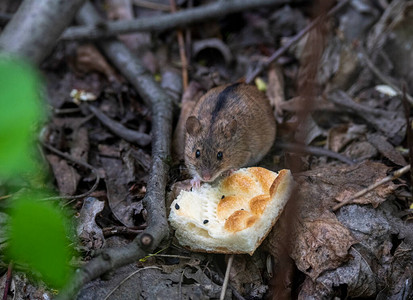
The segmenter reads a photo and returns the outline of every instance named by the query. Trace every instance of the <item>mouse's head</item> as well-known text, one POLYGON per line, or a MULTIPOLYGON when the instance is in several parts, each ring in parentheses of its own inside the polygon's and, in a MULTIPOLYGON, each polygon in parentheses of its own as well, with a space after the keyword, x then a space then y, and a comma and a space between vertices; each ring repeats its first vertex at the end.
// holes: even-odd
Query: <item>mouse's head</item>
POLYGON ((211 124, 207 124, 201 120, 194 116, 190 116, 187 120, 186 125, 185 160, 187 166, 190 172, 195 178, 205 182, 212 182, 224 172, 242 166, 238 164, 237 154, 233 151, 237 149, 236 144, 237 120, 223 121, 218 121, 211 124))

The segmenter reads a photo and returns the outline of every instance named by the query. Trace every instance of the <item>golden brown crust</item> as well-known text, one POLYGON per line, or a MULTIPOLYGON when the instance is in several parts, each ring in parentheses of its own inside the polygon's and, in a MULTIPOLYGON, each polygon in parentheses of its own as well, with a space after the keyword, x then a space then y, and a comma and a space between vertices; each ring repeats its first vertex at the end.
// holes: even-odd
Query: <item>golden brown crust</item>
POLYGON ((260 167, 252 167, 247 170, 251 173, 252 173, 261 185, 264 191, 268 192, 276 176, 274 173, 264 168, 260 167))
POLYGON ((236 232, 244 229, 251 226, 253 224, 250 224, 250 226, 247 226, 247 222, 251 216, 251 213, 247 211, 243 210, 238 210, 233 213, 227 220, 224 227, 227 231, 232 232, 236 232))
POLYGON ((222 185, 222 189, 227 191, 229 193, 237 193, 235 194, 249 193, 252 189, 256 188, 256 181, 249 177, 244 174, 236 173, 234 173, 229 176, 223 180, 222 185))
POLYGON ((270 194, 262 194, 251 199, 250 204, 250 208, 251 212, 255 215, 261 215, 265 209, 265 208, 267 205, 267 204, 271 199, 269 195, 270 194))
POLYGON ((283 189, 278 190, 279 188, 280 183, 282 183, 285 179, 286 176, 288 176, 288 170, 284 169, 282 170, 281 170, 276 178, 272 184, 269 191, 270 192, 270 196, 272 197, 276 194, 274 193, 281 193, 285 192, 285 188, 283 189))
POLYGON ((227 219, 234 211, 242 209, 243 204, 241 203, 240 198, 241 197, 235 196, 226 196, 225 198, 220 200, 217 207, 217 216, 219 220, 227 219))

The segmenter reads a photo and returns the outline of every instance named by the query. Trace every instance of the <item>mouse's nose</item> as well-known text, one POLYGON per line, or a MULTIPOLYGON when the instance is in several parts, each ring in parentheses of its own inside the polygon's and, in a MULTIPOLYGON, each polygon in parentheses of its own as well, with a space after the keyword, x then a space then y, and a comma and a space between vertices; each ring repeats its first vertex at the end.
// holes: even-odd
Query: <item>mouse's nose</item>
POLYGON ((212 177, 212 176, 211 172, 203 172, 202 175, 203 180, 206 181, 210 181, 212 177))

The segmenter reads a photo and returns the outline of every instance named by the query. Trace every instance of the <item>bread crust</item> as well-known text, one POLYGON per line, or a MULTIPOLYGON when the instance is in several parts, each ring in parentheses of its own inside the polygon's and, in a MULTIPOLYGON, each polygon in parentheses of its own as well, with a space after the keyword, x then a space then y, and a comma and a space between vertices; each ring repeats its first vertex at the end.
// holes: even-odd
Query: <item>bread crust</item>
POLYGON ((256 249, 266 237, 280 216, 292 192, 294 185, 293 179, 289 170, 281 170, 278 174, 263 168, 254 167, 241 169, 214 185, 205 184, 198 190, 190 191, 184 191, 173 201, 169 218, 172 226, 176 230, 175 234, 180 244, 194 251, 217 253, 248 253, 252 255, 256 249))

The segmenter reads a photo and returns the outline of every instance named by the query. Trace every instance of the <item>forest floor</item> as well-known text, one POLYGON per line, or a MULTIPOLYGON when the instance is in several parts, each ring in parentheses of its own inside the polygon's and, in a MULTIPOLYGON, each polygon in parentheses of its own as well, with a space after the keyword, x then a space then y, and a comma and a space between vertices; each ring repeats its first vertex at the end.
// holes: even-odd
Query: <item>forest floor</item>
MULTIPOLYGON (((235 255, 225 299, 331 299, 335 298, 410 299, 413 295, 413 243, 411 179, 408 171, 411 152, 411 116, 413 76, 413 7, 410 1, 392 0, 373 1, 351 0, 335 10, 336 1, 278 1, 282 4, 244 10, 189 25, 123 34, 117 37, 140 62, 151 82, 159 85, 170 102, 170 119, 153 112, 161 105, 146 100, 158 92, 146 89, 139 77, 125 71, 134 61, 121 62, 109 54, 110 41, 72 35, 69 28, 40 67, 46 83, 49 118, 43 130, 44 154, 53 175, 50 182, 63 198, 60 204, 72 208, 78 242, 76 249, 81 256, 72 262, 98 278, 84 284, 76 299, 219 299, 228 255, 197 253, 182 248, 173 237, 173 231, 160 234, 160 241, 154 236, 156 254, 127 264, 117 262, 103 268, 105 276, 86 264, 104 249, 126 249, 138 237, 167 210, 176 193, 177 183, 191 178, 182 163, 182 123, 178 122, 180 113, 187 114, 199 96, 215 86, 237 82, 256 84, 269 98, 277 123, 277 137, 274 147, 259 165, 274 171, 291 168, 298 188, 283 214, 268 237, 253 255, 235 255), (152 141, 174 148, 164 157, 160 156, 152 141), (146 196, 158 182, 166 185, 166 190, 146 196), (155 175, 160 158, 164 175, 155 175), (160 130, 168 121, 175 132, 160 130), (170 132, 165 136, 157 136, 160 132, 170 132), (395 171, 404 168, 400 175, 395 171), (381 181, 369 190, 364 190, 381 181)), ((94 1, 93 6, 108 20, 153 19, 171 13, 170 1, 108 1, 94 1)), ((31 282, 21 274, 12 277, 19 290, 15 299, 41 299, 52 291, 31 282)), ((220 1, 176 1, 177 9, 182 11, 203 5, 216 4, 220 1)), ((12 14, 18 7, 7 0, 2 12, 12 14)), ((6 281, 7 273, 0 272, 0 285, 6 281)))

